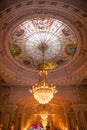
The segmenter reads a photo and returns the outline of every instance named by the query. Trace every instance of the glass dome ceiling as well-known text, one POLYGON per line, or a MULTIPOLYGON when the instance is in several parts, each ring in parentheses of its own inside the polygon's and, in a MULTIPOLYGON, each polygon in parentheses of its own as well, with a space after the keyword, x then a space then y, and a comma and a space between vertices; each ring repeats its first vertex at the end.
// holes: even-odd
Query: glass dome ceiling
POLYGON ((19 63, 29 68, 40 69, 42 66, 43 55, 42 51, 44 47, 44 59, 45 61, 44 68, 48 70, 50 69, 54 69, 55 68, 60 67, 65 64, 71 60, 76 51, 77 46, 76 39, 74 32, 72 31, 70 27, 69 27, 64 23, 63 22, 53 18, 48 18, 36 18, 27 20, 16 27, 11 34, 9 40, 9 45, 10 51, 15 60, 19 63))

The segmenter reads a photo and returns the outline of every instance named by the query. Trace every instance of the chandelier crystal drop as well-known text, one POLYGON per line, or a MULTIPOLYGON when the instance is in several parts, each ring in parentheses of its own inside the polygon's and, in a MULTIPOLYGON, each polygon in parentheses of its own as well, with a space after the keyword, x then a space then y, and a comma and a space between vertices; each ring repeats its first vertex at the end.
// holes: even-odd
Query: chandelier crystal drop
POLYGON ((46 80, 47 75, 47 71, 43 70, 41 70, 39 74, 40 75, 39 79, 39 83, 37 83, 33 85, 31 90, 30 91, 34 96, 35 99, 41 104, 46 104, 50 102, 54 95, 57 91, 55 85, 51 84, 49 85, 47 82, 47 78, 46 80))

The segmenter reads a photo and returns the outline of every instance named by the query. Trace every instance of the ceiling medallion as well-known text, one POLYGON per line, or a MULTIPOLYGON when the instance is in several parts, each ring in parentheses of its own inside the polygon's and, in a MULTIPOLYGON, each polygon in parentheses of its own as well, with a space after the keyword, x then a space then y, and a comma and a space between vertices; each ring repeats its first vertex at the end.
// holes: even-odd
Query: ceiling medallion
POLYGON ((64 65, 69 61, 71 60, 74 55, 76 51, 77 45, 77 41, 74 33, 70 27, 63 22, 54 18, 51 18, 48 17, 44 18, 35 18, 27 20, 16 27, 12 32, 9 38, 9 45, 10 51, 13 57, 19 64, 24 65, 24 66, 29 68, 38 69, 41 67, 42 67, 42 44, 44 45, 45 49, 44 57, 45 61, 44 66, 45 66, 45 70, 48 70, 58 68, 64 65))

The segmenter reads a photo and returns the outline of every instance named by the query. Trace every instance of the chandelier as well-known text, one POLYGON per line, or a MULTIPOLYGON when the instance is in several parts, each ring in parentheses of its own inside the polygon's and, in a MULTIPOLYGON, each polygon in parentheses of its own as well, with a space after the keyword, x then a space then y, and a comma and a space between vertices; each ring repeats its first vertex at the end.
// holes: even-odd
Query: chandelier
POLYGON ((42 69, 39 73, 40 77, 39 78, 39 83, 35 83, 32 87, 31 93, 33 94, 35 99, 41 104, 46 104, 50 102, 54 95, 57 91, 56 92, 56 87, 52 84, 49 85, 47 82, 47 78, 46 80, 47 75, 47 71, 43 70, 42 69))

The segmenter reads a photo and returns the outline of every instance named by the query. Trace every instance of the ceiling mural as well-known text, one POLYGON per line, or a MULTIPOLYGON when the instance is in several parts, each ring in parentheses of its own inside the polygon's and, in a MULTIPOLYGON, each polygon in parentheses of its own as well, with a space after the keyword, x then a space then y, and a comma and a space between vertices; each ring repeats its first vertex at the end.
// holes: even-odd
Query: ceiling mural
POLYGON ((9 45, 10 51, 15 60, 21 64, 27 66, 25 67, 35 68, 33 69, 37 68, 37 69, 41 68, 42 64, 43 56, 43 48, 44 50, 44 55, 45 65, 45 69, 53 69, 61 66, 65 64, 70 60, 71 60, 76 51, 77 46, 77 42, 76 37, 74 33, 68 25, 67 25, 63 22, 53 18, 46 17, 44 18, 36 18, 27 20, 16 27, 11 34, 9 40, 9 45))

